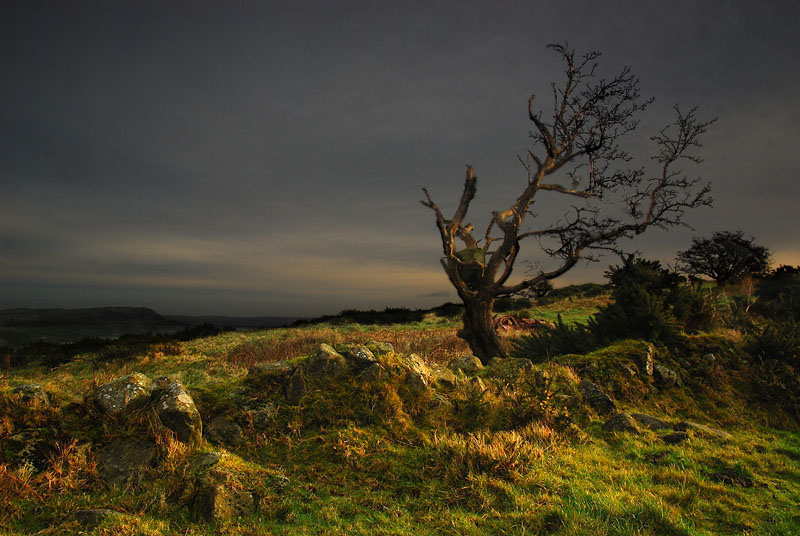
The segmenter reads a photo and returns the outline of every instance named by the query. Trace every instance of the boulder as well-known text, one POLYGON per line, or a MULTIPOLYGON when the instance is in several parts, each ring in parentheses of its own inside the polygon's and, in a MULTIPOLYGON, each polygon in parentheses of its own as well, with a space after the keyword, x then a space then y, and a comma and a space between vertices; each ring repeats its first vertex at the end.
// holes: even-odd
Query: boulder
POLYGON ((150 400, 150 379, 142 373, 135 373, 97 387, 94 392, 93 397, 94 403, 103 414, 113 414, 138 409, 146 405, 150 400))
POLYGON ((156 411, 162 424, 167 428, 175 433, 179 441, 195 446, 199 445, 202 440, 202 419, 194 401, 179 382, 173 381, 164 391, 160 391, 156 405, 156 411))
POLYGON ((394 347, 389 343, 385 342, 373 341, 369 341, 366 346, 376 357, 381 357, 390 354, 394 352, 394 347))
POLYGON ((301 399, 305 396, 307 389, 303 373, 302 368, 297 368, 287 383, 285 389, 285 393, 287 401, 290 405, 298 405, 301 399))
POLYGON ((634 413, 630 415, 632 416, 640 426, 652 430, 672 429, 673 425, 665 421, 646 414, 634 413))
POLYGON ((143 473, 155 463, 157 451, 154 442, 118 439, 99 448, 96 455, 99 473, 108 486, 137 485, 141 480, 143 473))
POLYGON ((595 384, 588 380, 582 380, 578 386, 584 398, 587 402, 598 414, 607 415, 615 413, 617 408, 615 402, 604 392, 598 388, 595 384))
POLYGON ((448 366, 454 371, 456 372, 460 371, 467 375, 473 375, 483 368, 483 364, 478 357, 471 355, 467 355, 455 359, 450 362, 448 366))
POLYGON ((333 348, 330 345, 322 343, 319 347, 308 359, 305 364, 306 372, 310 376, 338 377, 345 373, 348 369, 346 359, 333 348))
POLYGON ((647 350, 639 356, 638 366, 641 373, 647 376, 653 376, 654 372, 655 359, 655 350, 652 345, 648 345, 647 350))
POLYGON ((615 415, 605 422, 603 426, 603 430, 609 432, 629 432, 638 434, 640 431, 633 417, 630 414, 622 412, 615 415))
POLYGON ((21 402, 27 405, 36 406, 50 406, 50 400, 44 388, 39 384, 25 384, 13 389, 12 394, 18 397, 21 402))
POLYGON ((212 421, 208 426, 206 430, 206 439, 213 444, 221 444, 233 447, 242 443, 244 436, 242 429, 237 423, 225 416, 219 416, 212 421))
POLYGON ((191 508, 195 517, 209 522, 225 522, 249 514, 255 510, 256 504, 256 498, 251 491, 243 489, 231 472, 218 469, 212 469, 196 478, 195 490, 191 498, 191 508))
POLYGON ((443 387, 450 388, 455 387, 457 380, 457 376, 448 368, 434 365, 430 367, 430 377, 438 384, 443 387))
POLYGON ((378 381, 384 379, 388 377, 388 373, 383 365, 379 363, 374 363, 366 368, 360 373, 358 374, 357 379, 367 382, 371 382, 378 381))
POLYGON ((677 431, 682 431, 686 432, 691 431, 696 435, 703 437, 713 438, 726 440, 732 438, 731 434, 715 428, 697 423, 684 421, 677 424, 673 427, 677 431))
POLYGON ((430 376, 431 373, 429 368, 423 359, 418 355, 413 353, 406 356, 400 356, 400 366, 408 371, 417 373, 423 376, 430 376))
POLYGON ((345 358, 354 363, 357 367, 362 368, 377 362, 376 358, 372 351, 366 345, 350 345, 344 353, 345 358))
POLYGON ((680 377, 676 372, 669 368, 660 364, 655 364, 653 370, 653 377, 657 384, 660 388, 667 389, 678 386, 678 387, 683 386, 680 377))

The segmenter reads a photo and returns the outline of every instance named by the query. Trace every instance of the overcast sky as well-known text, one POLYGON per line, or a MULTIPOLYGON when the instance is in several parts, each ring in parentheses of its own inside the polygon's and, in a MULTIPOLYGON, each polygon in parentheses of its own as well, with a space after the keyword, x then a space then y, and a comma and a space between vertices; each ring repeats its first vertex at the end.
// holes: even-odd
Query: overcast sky
MULTIPOLYGON (((654 102, 630 143, 637 156, 648 157, 647 137, 672 119, 672 105, 698 106, 700 116, 720 118, 705 138, 704 164, 685 171, 712 181, 714 208, 693 211, 686 221, 696 229, 650 230, 634 246, 647 256, 669 261, 696 236, 739 228, 773 251, 776 263, 800 264, 800 178, 797 173, 800 147, 800 5, 795 2, 706 1, 444 2, 68 1, 2 1, 0 19, 0 308, 144 305, 166 314, 317 315, 347 308, 422 307, 456 299, 439 264, 441 248, 431 212, 419 204, 423 185, 448 213, 459 197, 466 162, 476 166, 479 194, 467 220, 483 227, 491 210, 508 208, 526 183, 517 156, 528 148, 527 99, 532 92, 544 96, 563 69, 546 44, 567 41, 579 51, 602 50, 601 67, 609 74, 629 64, 654 102)), ((600 281, 608 261, 571 271, 561 283, 600 281)))

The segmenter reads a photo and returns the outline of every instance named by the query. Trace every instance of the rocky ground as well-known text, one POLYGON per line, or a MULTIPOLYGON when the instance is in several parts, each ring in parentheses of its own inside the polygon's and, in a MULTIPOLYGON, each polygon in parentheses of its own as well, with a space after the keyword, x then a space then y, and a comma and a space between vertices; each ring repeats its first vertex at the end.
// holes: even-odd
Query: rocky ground
MULTIPOLYGON (((50 371, 24 371, 1 392, 0 527, 8 534, 316 534, 320 533, 407 534, 565 533, 636 534, 799 533, 800 517, 795 509, 800 493, 800 440, 791 418, 748 401, 747 368, 734 342, 720 336, 695 337, 691 356, 674 356, 642 341, 624 341, 585 356, 570 355, 539 365, 522 358, 495 358, 486 366, 470 354, 444 360, 398 351, 390 343, 373 341, 365 331, 360 342, 321 343, 308 352, 289 359, 233 363, 231 358, 252 335, 228 334, 188 343, 177 355, 145 355, 133 361, 95 366, 88 355, 50 371)), ((269 337, 292 338, 289 330, 269 337)))

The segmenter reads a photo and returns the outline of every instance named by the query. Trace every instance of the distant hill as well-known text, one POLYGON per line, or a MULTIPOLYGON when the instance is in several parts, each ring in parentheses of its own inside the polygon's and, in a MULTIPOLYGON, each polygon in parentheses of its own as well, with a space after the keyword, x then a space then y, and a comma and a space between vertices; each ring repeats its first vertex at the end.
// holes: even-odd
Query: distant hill
POLYGON ((303 319, 303 317, 264 316, 254 317, 206 316, 168 315, 163 315, 166 319, 177 322, 190 327, 205 324, 210 324, 222 328, 232 327, 239 329, 250 329, 276 327, 284 326, 303 319))
POLYGON ((96 337, 111 338, 130 333, 163 332, 179 331, 185 325, 160 315, 151 309, 138 307, 103 307, 101 308, 69 309, 28 309, 24 308, 0 310, 0 344, 21 345, 37 341, 54 342, 71 342, 86 337, 96 337))

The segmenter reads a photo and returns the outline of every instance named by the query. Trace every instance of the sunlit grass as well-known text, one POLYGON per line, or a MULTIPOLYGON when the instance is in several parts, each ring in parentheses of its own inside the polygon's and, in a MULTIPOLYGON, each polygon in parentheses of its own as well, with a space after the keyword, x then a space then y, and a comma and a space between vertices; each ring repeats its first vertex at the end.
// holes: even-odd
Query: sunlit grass
MULTIPOLYGON (((667 419, 691 419, 725 428, 733 439, 723 440, 694 435, 679 445, 666 445, 659 432, 645 430, 639 435, 605 433, 600 416, 575 406, 580 367, 596 366, 603 382, 619 381, 625 365, 649 345, 644 341, 623 341, 589 354, 534 366, 530 377, 517 383, 483 377, 487 390, 468 380, 433 394, 414 396, 399 378, 371 386, 347 378, 332 384, 315 384, 300 406, 287 406, 280 390, 249 383, 247 372, 251 365, 309 355, 319 344, 390 342, 399 354, 416 353, 429 363, 445 363, 470 351, 457 335, 457 322, 436 320, 405 326, 315 326, 220 334, 127 360, 98 362, 88 353, 48 371, 40 367, 17 370, 0 392, 0 441, 25 430, 61 427, 63 434, 43 471, 0 461, 0 533, 14 535, 133 535, 392 534, 403 535, 466 534, 662 535, 763 534, 800 534, 800 437, 794 424, 781 430, 763 425, 778 418, 748 399, 746 370, 732 367, 699 374, 690 355, 656 355, 685 373, 690 387, 658 392, 647 381, 630 379, 616 398, 622 410, 647 412, 667 419), (179 380, 190 390, 207 419, 225 414, 244 427, 245 443, 234 447, 204 444, 195 453, 142 416, 100 423, 85 397, 99 384, 133 372, 179 380), (197 471, 196 457, 211 450, 221 455, 219 468, 232 472, 259 497, 255 513, 217 526, 191 519, 187 505, 197 471), (133 431, 155 438, 160 464, 148 470, 146 483, 129 489, 107 489, 99 478, 92 445, 133 431), (56 408, 22 407, 11 396, 12 387, 35 380, 51 392, 56 408), (92 530, 81 526, 69 516, 80 508, 111 508, 119 513, 92 530), (277 420, 264 430, 254 430, 244 407, 269 402, 278 406, 277 420), (552 383, 548 388, 533 387, 536 372, 546 372, 552 383)), ((532 317, 580 322, 606 300, 601 297, 559 302, 527 312, 532 317)), ((735 332, 697 335, 689 341, 703 353, 709 347, 741 344, 735 332)))

